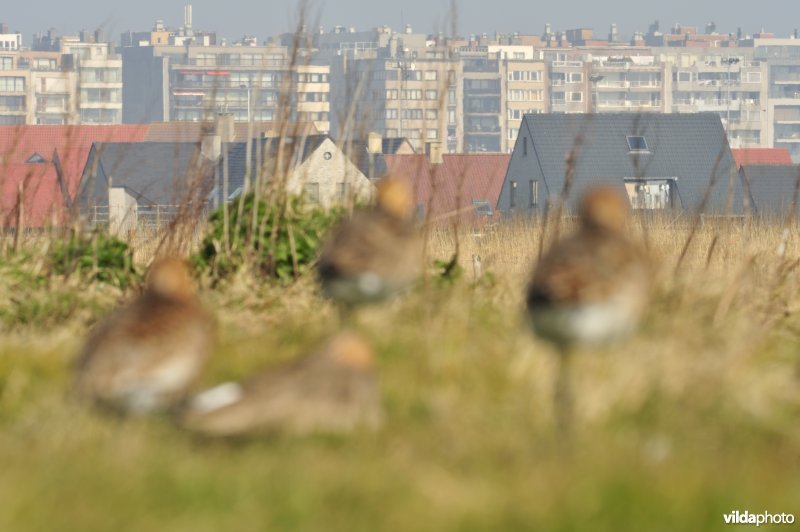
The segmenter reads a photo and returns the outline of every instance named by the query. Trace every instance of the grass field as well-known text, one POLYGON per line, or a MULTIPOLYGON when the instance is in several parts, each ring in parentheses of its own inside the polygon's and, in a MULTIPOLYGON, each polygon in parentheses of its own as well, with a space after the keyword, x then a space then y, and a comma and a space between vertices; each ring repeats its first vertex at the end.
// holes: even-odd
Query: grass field
MULTIPOLYGON (((570 448, 559 441, 553 427, 551 398, 556 366, 551 347, 533 338, 522 321, 522 287, 539 250, 540 227, 514 224, 487 231, 481 236, 458 235, 464 276, 448 283, 431 276, 410 295, 359 314, 356 326, 375 345, 387 417, 382 431, 342 437, 285 438, 229 443, 201 441, 175 429, 168 418, 118 419, 87 410, 68 399, 69 365, 88 326, 128 295, 114 288, 51 275, 32 241, 25 254, 7 255, 0 265, 2 338, 0 354, 0 531, 72 531, 455 530, 660 531, 725 529, 723 514, 736 510, 800 513, 800 234, 777 225, 736 223, 722 228, 709 223, 701 227, 678 265, 690 228, 664 222, 635 230, 648 244, 656 264, 653 302, 640 332, 627 344, 603 351, 581 353, 575 363, 576 435, 570 448), (471 255, 481 255, 484 275, 474 279, 471 255)), ((245 273, 202 294, 219 317, 219 348, 202 384, 212 384, 300 354, 336 331, 337 312, 319 297, 310 275, 287 287, 270 286, 245 273)), ((448 259, 456 245, 453 233, 431 234, 428 259, 448 259)))

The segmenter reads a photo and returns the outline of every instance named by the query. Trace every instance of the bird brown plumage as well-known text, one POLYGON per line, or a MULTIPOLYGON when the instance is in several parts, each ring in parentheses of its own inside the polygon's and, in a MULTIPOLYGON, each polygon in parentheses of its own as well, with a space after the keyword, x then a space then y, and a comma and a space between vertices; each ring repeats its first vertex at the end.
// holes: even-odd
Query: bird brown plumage
POLYGON ((407 287, 420 276, 422 264, 422 242, 413 218, 413 195, 409 184, 404 180, 397 178, 388 178, 379 184, 376 205, 370 208, 358 211, 349 219, 344 221, 333 229, 323 244, 317 266, 317 272, 325 295, 342 305, 349 306, 382 300, 407 287))
POLYGON ((527 311, 533 329, 537 335, 555 344, 559 350, 561 369, 556 388, 556 402, 562 427, 567 431, 571 414, 571 392, 569 388, 569 359, 575 346, 595 346, 624 338, 637 328, 648 301, 650 274, 648 260, 644 251, 624 234, 630 215, 629 201, 619 189, 609 186, 593 186, 587 190, 580 204, 580 227, 575 234, 555 243, 542 258, 536 267, 527 291, 527 311))
POLYGON ((381 424, 382 412, 378 383, 374 370, 371 349, 363 340, 351 333, 340 333, 317 351, 309 355, 263 372, 241 383, 227 383, 200 393, 191 400, 180 422, 189 431, 212 437, 238 437, 257 434, 281 432, 297 435, 319 432, 344 433, 360 427, 375 428, 381 424))
POLYGON ((141 413, 167 408, 182 398, 190 385, 199 374, 211 352, 214 336, 214 319, 201 305, 196 295, 195 286, 185 262, 177 258, 165 258, 156 261, 149 270, 144 292, 128 304, 118 309, 92 331, 77 361, 74 385, 74 391, 80 397, 126 412, 141 413))

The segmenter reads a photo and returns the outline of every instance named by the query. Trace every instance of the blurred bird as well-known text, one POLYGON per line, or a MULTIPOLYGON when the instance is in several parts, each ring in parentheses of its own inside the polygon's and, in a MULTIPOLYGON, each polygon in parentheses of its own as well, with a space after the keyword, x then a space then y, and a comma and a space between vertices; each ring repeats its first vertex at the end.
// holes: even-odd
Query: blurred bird
POLYGON ((373 364, 371 349, 363 340, 351 333, 340 333, 315 353, 261 373, 242 383, 226 383, 192 397, 180 423, 188 430, 208 436, 232 437, 274 432, 286 432, 296 436, 315 432, 344 433, 360 427, 377 428, 383 419, 378 386, 373 364))
POLYGON ((365 303, 380 301, 407 287, 420 276, 422 264, 422 242, 414 222, 413 193, 407 181, 396 178, 387 178, 377 186, 377 203, 374 207, 359 211, 333 229, 323 245, 317 266, 317 271, 324 294, 346 308, 365 303))
POLYGON ((541 259, 535 270, 527 292, 527 310, 533 330, 541 337, 555 344, 561 356, 559 377, 556 386, 557 419, 563 430, 569 432, 572 412, 572 395, 569 389, 569 362, 575 346, 595 346, 623 339, 634 331, 648 302, 649 284, 648 260, 643 250, 627 238, 624 231, 630 216, 629 200, 620 192, 611 186, 594 186, 587 190, 580 204, 580 227, 576 234, 555 243, 541 259))
POLYGON ((166 258, 156 261, 150 268, 144 292, 132 302, 113 313, 91 333, 77 362, 74 389, 78 396, 120 410, 132 413, 143 413, 171 406, 181 399, 206 362, 212 347, 214 332, 214 320, 197 299, 194 284, 185 262, 177 258, 166 258))

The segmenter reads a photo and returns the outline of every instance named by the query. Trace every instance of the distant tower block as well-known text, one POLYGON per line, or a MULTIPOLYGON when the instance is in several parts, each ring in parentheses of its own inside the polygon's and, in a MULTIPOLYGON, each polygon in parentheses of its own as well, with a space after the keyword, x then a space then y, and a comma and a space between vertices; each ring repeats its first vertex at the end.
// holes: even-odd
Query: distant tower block
POLYGON ((616 23, 612 23, 610 29, 609 36, 608 38, 609 42, 617 42, 618 40, 618 32, 617 25, 616 23))
POLYGON ((186 35, 189 36, 192 34, 192 5, 188 4, 184 6, 184 27, 186 35))

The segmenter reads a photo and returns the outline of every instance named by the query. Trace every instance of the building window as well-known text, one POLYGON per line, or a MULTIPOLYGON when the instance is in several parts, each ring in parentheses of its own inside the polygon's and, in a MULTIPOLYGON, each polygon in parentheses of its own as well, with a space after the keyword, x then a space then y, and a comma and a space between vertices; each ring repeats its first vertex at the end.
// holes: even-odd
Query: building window
POLYGON ((427 129, 426 134, 426 138, 429 140, 435 140, 439 137, 437 129, 427 129))
POLYGON ((438 78, 437 71, 425 71, 424 76, 424 80, 427 81, 436 81, 438 78))
POLYGON ((648 179, 639 179, 631 178, 625 180, 626 191, 633 209, 642 210, 657 210, 670 209, 674 207, 674 196, 675 180, 672 178, 648 179))
POLYGON ((528 139, 527 137, 523 137, 523 156, 526 157, 527 157, 528 153, 528 139))
POLYGON ((437 120, 438 116, 438 110, 436 109, 426 109, 425 112, 425 119, 428 120, 437 120))
POLYGON ((537 207, 538 205, 539 189, 538 184, 538 180, 529 180, 530 190, 530 207, 537 207))
POLYGON ((6 77, 4 78, 0 78, 0 92, 24 92, 25 88, 24 79, 23 77, 6 77))
POLYGON ((492 207, 488 201, 484 200, 474 200, 472 202, 476 215, 489 217, 493 215, 492 207))
POLYGON ((583 100, 583 93, 581 92, 570 92, 569 95, 569 101, 574 102, 582 102, 583 100))
POLYGON ((626 137, 630 152, 645 152, 649 151, 648 145, 646 140, 644 136, 628 136, 626 137))
POLYGON ((310 183, 306 183, 304 187, 305 196, 307 200, 311 203, 318 204, 320 201, 320 190, 318 182, 314 182, 310 183))
POLYGON ((438 91, 434 89, 430 89, 425 91, 425 99, 434 101, 438 99, 438 91))
POLYGON ((516 208, 516 197, 517 181, 511 181, 509 191, 509 205, 511 209, 516 208))
POLYGON ((337 183, 337 198, 340 200, 345 200, 348 196, 348 183, 344 182, 341 182, 337 183))

